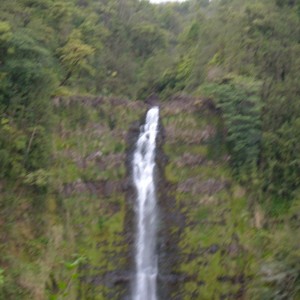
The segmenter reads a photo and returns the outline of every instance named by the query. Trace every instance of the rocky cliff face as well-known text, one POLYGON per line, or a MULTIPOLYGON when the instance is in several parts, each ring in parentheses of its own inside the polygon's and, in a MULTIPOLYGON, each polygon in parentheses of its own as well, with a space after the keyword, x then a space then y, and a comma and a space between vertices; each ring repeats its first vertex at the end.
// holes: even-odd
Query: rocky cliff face
MULTIPOLYGON (((4 251, 7 265, 16 272, 7 283, 18 287, 18 293, 5 295, 13 295, 11 299, 91 299, 95 300, 112 299, 129 299, 133 266, 133 239, 134 221, 133 204, 135 196, 131 178, 131 156, 148 104, 121 99, 75 97, 66 99, 56 99, 57 120, 55 129, 53 166, 49 178, 53 188, 47 197, 44 208, 31 217, 33 207, 21 205, 10 217, 18 220, 0 237, 4 241, 18 231, 18 237, 6 244, 4 251), (42 221, 43 226, 36 226, 37 215, 42 221)), ((226 152, 222 138, 223 131, 221 119, 214 107, 204 100, 181 96, 160 104, 161 120, 157 154, 158 175, 157 179, 160 214, 158 245, 159 261, 158 291, 161 299, 188 300, 193 299, 249 299, 253 276, 258 269, 254 248, 262 241, 258 234, 264 219, 258 208, 252 219, 244 189, 235 183, 230 174, 226 152)))
POLYGON ((177 241, 176 262, 172 269, 172 274, 176 274, 176 287, 172 292, 171 299, 243 299, 250 271, 247 267, 249 259, 242 235, 247 222, 247 215, 241 218, 240 214, 244 212, 245 206, 244 191, 233 182, 228 171, 226 152, 222 148, 222 136, 220 120, 215 109, 206 106, 204 100, 190 99, 185 99, 184 105, 188 108, 181 108, 182 99, 173 102, 163 113, 166 130, 166 142, 164 148, 165 152, 169 159, 166 167, 165 176, 169 184, 169 193, 173 196, 175 209, 180 222, 172 228, 177 241))

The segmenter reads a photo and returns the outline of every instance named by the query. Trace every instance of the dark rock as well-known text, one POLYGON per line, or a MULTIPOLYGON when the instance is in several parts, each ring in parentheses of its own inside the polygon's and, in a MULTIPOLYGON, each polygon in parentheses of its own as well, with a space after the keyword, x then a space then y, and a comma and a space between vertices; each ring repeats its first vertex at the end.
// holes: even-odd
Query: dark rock
POLYGON ((213 245, 211 245, 208 249, 208 253, 210 254, 214 254, 219 250, 219 246, 215 244, 213 245))
POLYGON ((205 194, 212 195, 219 192, 228 186, 228 182, 221 181, 213 178, 206 180, 204 180, 198 177, 188 178, 187 180, 180 183, 179 183, 178 187, 178 191, 181 192, 190 193, 193 195, 201 194, 205 194))
POLYGON ((112 169, 116 169, 120 168, 124 164, 126 157, 126 155, 122 153, 119 153, 115 154, 111 154, 104 156, 97 156, 95 160, 97 165, 101 170, 112 169))
POLYGON ((231 282, 231 277, 227 275, 221 275, 217 277, 217 280, 221 282, 231 282))
POLYGON ((205 285, 206 284, 205 281, 201 280, 197 282, 199 286, 205 285))
POLYGON ((216 106, 213 100, 209 98, 204 98, 203 100, 202 98, 201 106, 201 110, 203 111, 207 110, 208 111, 216 114, 220 114, 221 112, 222 111, 218 108, 216 106))
POLYGON ((216 133, 216 131, 214 127, 210 125, 205 126, 203 129, 199 130, 197 129, 191 130, 191 128, 177 128, 173 125, 171 124, 166 126, 166 133, 168 137, 168 143, 171 144, 183 143, 187 145, 200 144, 201 142, 205 142, 212 138, 216 133))
POLYGON ((101 195, 105 197, 109 197, 113 195, 114 194, 120 193, 123 191, 124 187, 124 180, 117 180, 111 181, 113 180, 107 181, 108 180, 91 181, 87 181, 85 182, 80 179, 77 180, 77 181, 70 183, 64 185, 63 187, 62 194, 67 197, 77 194, 88 194, 101 195))
POLYGON ((229 245, 227 250, 229 255, 233 256, 237 256, 239 254, 240 250, 240 248, 238 244, 233 242, 234 243, 232 243, 229 245))
POLYGON ((90 154, 86 157, 86 160, 90 161, 93 160, 101 158, 103 155, 104 154, 100 151, 95 151, 97 152, 94 152, 90 154))
POLYGON ((162 111, 166 114, 175 115, 184 112, 192 113, 198 110, 198 105, 201 101, 201 99, 193 97, 193 96, 181 94, 177 94, 170 97, 170 101, 162 103, 161 106, 162 111))
POLYGON ((190 167, 192 168, 201 165, 206 161, 205 157, 201 155, 197 155, 189 153, 184 153, 182 157, 176 161, 176 165, 180 168, 186 166, 186 167, 190 167))
POLYGON ((150 95, 145 101, 145 103, 149 105, 150 107, 153 106, 157 106, 159 102, 159 96, 156 94, 154 93, 150 95))

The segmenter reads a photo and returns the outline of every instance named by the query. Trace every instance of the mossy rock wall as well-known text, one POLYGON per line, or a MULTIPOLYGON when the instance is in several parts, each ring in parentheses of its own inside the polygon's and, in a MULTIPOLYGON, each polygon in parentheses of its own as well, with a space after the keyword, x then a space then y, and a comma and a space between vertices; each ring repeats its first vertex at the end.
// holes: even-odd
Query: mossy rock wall
POLYGON ((195 299, 243 299, 248 281, 251 276, 251 268, 252 258, 247 248, 247 242, 251 237, 252 232, 249 228, 249 216, 247 212, 247 202, 244 191, 232 181, 228 167, 227 158, 220 136, 220 118, 212 111, 202 109, 201 100, 193 99, 187 99, 162 108, 162 121, 166 129, 164 151, 168 158, 168 163, 165 170, 165 178, 168 183, 168 193, 173 201, 169 204, 176 213, 178 222, 171 230, 176 238, 176 262, 173 266, 171 273, 176 283, 171 295, 170 299, 182 299, 186 300, 195 299), (236 190, 243 191, 238 194, 236 190))
MULTIPOLYGON (((135 143, 148 106, 142 102, 111 98, 78 96, 55 99, 56 120, 53 130, 53 156, 52 165, 48 174, 40 174, 50 187, 46 193, 40 193, 36 187, 28 188, 0 181, 1 205, 0 234, 1 246, 0 300, 76 300, 129 299, 134 265, 133 249, 134 237, 134 214, 133 209, 135 194, 131 178, 131 158, 135 143)), ((230 160, 223 139, 224 131, 221 116, 210 107, 206 107, 201 99, 184 96, 160 103, 161 121, 156 160, 157 164, 157 186, 160 218, 157 249, 159 254, 158 299, 186 300, 241 299, 298 299, 294 293, 298 280, 299 246, 295 237, 299 235, 299 201, 283 214, 266 217, 263 207, 249 192, 232 178, 229 164, 230 160)))

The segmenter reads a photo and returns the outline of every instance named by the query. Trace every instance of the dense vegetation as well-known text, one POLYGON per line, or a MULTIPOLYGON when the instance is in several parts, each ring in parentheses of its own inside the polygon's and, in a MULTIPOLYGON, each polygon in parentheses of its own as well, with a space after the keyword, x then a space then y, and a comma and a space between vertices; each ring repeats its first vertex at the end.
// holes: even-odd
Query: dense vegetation
MULTIPOLYGON (((88 155, 86 143, 96 152, 97 146, 90 135, 71 140, 67 131, 78 132, 92 121, 102 122, 110 130, 123 125, 121 119, 125 117, 121 109, 110 115, 113 105, 105 102, 102 107, 82 109, 68 100, 74 97, 121 97, 144 102, 149 98, 160 98, 162 102, 169 103, 172 95, 191 95, 211 104, 217 116, 218 140, 214 146, 221 148, 211 156, 228 154, 233 179, 247 190, 249 211, 258 207, 266 217, 263 226, 268 231, 274 222, 282 226, 279 236, 273 239, 265 237, 271 242, 267 251, 261 250, 260 257, 270 262, 268 271, 276 277, 266 283, 262 280, 255 291, 256 299, 296 299, 300 289, 299 246, 295 235, 299 232, 300 142, 300 0, 266 0, 262 1, 230 0, 191 0, 184 3, 153 5, 147 1, 129 0, 1 0, 0 5, 0 196, 1 220, 0 299, 30 299, 27 285, 13 280, 32 266, 24 264, 25 270, 19 270, 13 256, 21 256, 19 248, 26 248, 28 257, 39 257, 48 244, 44 234, 48 227, 44 213, 55 198, 59 202, 62 183, 76 180, 77 176, 86 180, 99 176, 104 180, 121 177, 125 174, 122 168, 115 174, 97 174, 96 168, 78 174, 68 162, 58 155, 58 151, 79 148, 84 155, 88 155), (33 236, 24 233, 25 238, 33 240, 25 245, 16 241, 20 238, 12 224, 21 219, 22 209, 29 211, 31 223, 40 225, 33 236), (10 239, 15 240, 14 247, 8 243, 10 239)), ((103 145, 108 145, 105 154, 122 152, 125 148, 124 142, 103 141, 103 145)), ((59 298, 70 288, 67 282, 64 287, 56 287, 57 278, 50 271, 53 285, 50 289, 59 298)), ((70 269, 75 268, 84 257, 76 255, 70 269)), ((127 124, 134 119, 129 110, 127 124)), ((65 269, 58 277, 67 278, 65 269)), ((52 220, 64 217, 62 211, 52 220)), ((36 300, 44 298, 35 293, 36 300)), ((65 260, 71 260, 65 251, 65 260)))

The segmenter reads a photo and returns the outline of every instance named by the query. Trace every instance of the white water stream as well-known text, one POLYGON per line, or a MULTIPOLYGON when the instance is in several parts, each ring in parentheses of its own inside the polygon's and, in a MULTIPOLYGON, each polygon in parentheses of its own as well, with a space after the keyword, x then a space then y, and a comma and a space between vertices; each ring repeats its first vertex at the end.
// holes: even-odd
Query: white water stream
POLYGON ((132 300, 157 300, 156 283, 158 270, 156 248, 157 219, 156 194, 154 179, 156 139, 158 129, 159 111, 159 107, 153 107, 147 112, 145 124, 141 128, 139 137, 136 146, 133 159, 133 177, 135 186, 137 193, 137 197, 135 206, 136 216, 136 228, 135 259, 136 269, 132 300))

